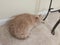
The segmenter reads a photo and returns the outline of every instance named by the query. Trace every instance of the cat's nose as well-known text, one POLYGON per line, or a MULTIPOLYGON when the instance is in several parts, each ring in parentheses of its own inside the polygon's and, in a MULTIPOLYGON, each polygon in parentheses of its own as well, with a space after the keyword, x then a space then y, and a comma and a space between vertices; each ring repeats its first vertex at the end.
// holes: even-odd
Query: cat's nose
POLYGON ((41 21, 41 23, 45 23, 45 21, 41 21))

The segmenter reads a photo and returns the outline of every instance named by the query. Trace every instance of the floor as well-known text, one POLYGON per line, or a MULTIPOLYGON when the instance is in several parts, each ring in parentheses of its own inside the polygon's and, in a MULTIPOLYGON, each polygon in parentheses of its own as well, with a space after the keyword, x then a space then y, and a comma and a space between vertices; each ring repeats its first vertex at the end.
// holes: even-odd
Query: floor
MULTIPOLYGON (((59 34, 60 30, 59 32, 60 26, 60 24, 56 29, 54 37, 51 33, 51 30, 53 26, 59 18, 60 14, 58 12, 56 13, 50 13, 48 17, 45 22, 45 24, 42 24, 42 23, 32 30, 31 34, 29 38, 25 40, 20 40, 16 39, 10 35, 7 29, 6 25, 4 25, 0 26, 0 45, 60 45, 60 32, 59 34)), ((1 24, 1 23, 0 22, 0 24, 1 24)))

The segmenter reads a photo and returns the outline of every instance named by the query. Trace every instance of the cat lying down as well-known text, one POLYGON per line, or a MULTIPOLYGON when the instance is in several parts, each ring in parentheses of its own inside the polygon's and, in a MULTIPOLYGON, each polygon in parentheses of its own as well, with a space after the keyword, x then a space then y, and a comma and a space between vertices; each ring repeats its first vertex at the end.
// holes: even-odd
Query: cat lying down
POLYGON ((13 19, 10 20, 8 24, 8 28, 11 35, 18 39, 24 39, 28 38, 33 27, 41 23, 42 22, 43 22, 42 16, 40 15, 36 15, 25 13, 24 14, 16 15, 18 16, 13 16, 13 19))

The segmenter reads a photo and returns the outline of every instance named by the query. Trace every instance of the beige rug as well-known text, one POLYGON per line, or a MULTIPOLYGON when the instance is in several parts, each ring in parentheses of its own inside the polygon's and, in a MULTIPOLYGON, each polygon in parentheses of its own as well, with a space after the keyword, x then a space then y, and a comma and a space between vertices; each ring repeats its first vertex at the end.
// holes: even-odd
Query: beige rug
POLYGON ((41 24, 32 30, 31 34, 29 38, 25 40, 19 40, 11 36, 8 31, 6 26, 5 25, 1 26, 0 27, 0 45, 60 45, 60 33, 59 28, 60 30, 60 25, 57 27, 55 32, 57 33, 53 36, 51 33, 51 30, 53 26, 59 18, 60 14, 58 13, 50 13, 47 19, 46 18, 46 23, 45 24, 41 24))

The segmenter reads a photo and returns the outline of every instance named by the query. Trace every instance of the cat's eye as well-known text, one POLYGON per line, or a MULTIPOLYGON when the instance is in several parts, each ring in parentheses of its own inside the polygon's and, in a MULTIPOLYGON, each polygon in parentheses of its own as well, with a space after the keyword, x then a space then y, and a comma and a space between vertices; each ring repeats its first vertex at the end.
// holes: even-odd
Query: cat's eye
POLYGON ((35 18, 38 19, 38 17, 35 18))

